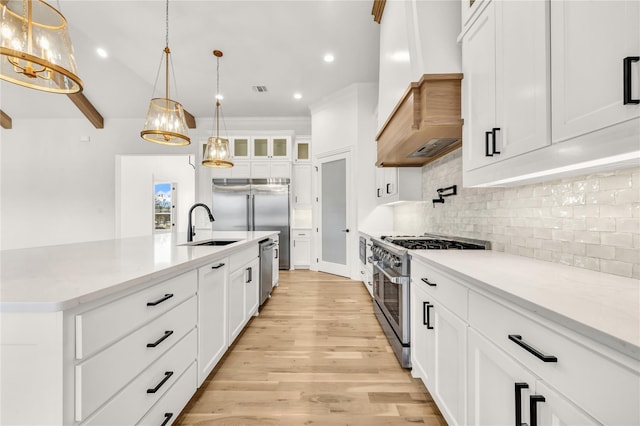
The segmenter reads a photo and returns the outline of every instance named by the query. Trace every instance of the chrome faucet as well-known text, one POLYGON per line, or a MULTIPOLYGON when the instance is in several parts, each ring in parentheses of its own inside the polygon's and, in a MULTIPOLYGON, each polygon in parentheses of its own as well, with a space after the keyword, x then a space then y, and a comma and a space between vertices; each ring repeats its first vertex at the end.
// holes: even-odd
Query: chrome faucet
POLYGON ((195 226, 192 226, 192 213, 195 208, 201 206, 205 209, 209 217, 210 222, 213 222, 215 220, 208 206, 202 203, 196 203, 190 208, 188 216, 189 216, 188 220, 187 241, 192 243, 195 232, 195 226))

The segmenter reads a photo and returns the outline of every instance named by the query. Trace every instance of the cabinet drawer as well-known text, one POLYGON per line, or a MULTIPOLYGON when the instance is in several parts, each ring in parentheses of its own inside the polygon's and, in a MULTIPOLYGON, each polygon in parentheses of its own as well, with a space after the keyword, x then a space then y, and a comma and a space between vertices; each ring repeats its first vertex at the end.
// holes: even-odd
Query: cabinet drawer
POLYGON ((255 258, 259 257, 259 249, 257 244, 255 244, 250 247, 231 255, 229 261, 230 271, 233 272, 242 267, 249 262, 255 258))
POLYGON ((532 313, 522 312, 523 308, 502 304, 472 291, 469 295, 469 325, 483 334, 538 376, 602 423, 619 425, 640 424, 640 411, 637 407, 637 403, 640 399, 640 372, 626 367, 588 346, 588 340, 558 326, 552 325, 557 330, 552 330, 543 319, 538 320, 532 313), (545 355, 557 357, 557 362, 545 362, 510 339, 509 335, 521 336, 521 341, 545 355))
POLYGON ((197 283, 197 271, 191 271, 94 309, 76 316, 76 359, 82 359, 87 357, 115 341, 145 323, 169 310, 196 293, 197 283))
POLYGON ((302 229, 304 230, 299 229, 296 229, 292 230, 292 237, 295 238, 310 238, 311 231, 307 229, 302 229))
POLYGON ((187 370, 159 401, 151 409, 137 425, 146 425, 155 426, 172 424, 186 405, 196 390, 197 370, 194 362, 187 370))
POLYGON ((76 421, 82 421, 116 393, 154 361, 161 356, 192 329, 196 326, 197 306, 197 298, 194 296, 165 314, 75 367, 76 421), (155 344, 155 347, 148 347, 149 344, 155 344))
POLYGON ((83 425, 102 425, 107 426, 116 425, 135 424, 174 384, 186 369, 195 361, 197 348, 197 338, 195 328, 186 335, 187 336, 173 347, 162 357, 154 363, 122 391, 113 398, 83 425), (148 390, 155 390, 155 392, 148 392, 148 390))
POLYGON ((414 256, 411 263, 411 279, 415 285, 419 285, 431 296, 435 298, 448 309, 463 319, 467 319, 468 295, 468 289, 464 286, 455 282, 453 278, 423 263, 416 261, 414 256))

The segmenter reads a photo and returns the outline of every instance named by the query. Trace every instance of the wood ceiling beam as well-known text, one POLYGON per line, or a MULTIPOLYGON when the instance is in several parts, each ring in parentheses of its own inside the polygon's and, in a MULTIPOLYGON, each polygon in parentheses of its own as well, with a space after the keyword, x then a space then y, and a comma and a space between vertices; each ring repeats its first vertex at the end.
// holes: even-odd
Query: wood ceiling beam
POLYGON ((0 110, 0 124, 2 128, 7 129, 12 129, 12 121, 11 117, 4 112, 5 111, 0 110))
POLYGON ((185 115, 185 120, 187 125, 189 129, 193 129, 196 128, 196 122, 195 117, 186 110, 183 110, 185 115))
POLYGON ((67 95, 76 106, 97 129, 104 129, 104 120, 102 116, 81 91, 77 93, 67 95))

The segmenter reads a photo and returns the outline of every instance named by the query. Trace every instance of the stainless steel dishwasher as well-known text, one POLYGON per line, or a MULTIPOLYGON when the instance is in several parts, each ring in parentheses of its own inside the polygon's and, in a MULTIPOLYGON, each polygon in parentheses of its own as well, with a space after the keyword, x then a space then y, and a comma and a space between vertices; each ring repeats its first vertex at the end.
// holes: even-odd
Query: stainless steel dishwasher
POLYGON ((260 266, 260 306, 264 303, 269 296, 271 292, 273 284, 273 272, 274 250, 276 244, 270 239, 266 239, 259 242, 260 266))

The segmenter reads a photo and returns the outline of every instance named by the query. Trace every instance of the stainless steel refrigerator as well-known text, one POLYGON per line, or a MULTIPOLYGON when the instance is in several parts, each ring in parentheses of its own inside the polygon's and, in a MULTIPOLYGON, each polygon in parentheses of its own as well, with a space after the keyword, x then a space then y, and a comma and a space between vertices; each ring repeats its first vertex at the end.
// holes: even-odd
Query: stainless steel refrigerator
POLYGON ((267 231, 271 230, 280 231, 279 238, 279 269, 289 270, 290 266, 290 234, 289 197, 290 179, 213 179, 213 191, 212 210, 215 220, 213 224, 214 230, 223 231, 267 231))

